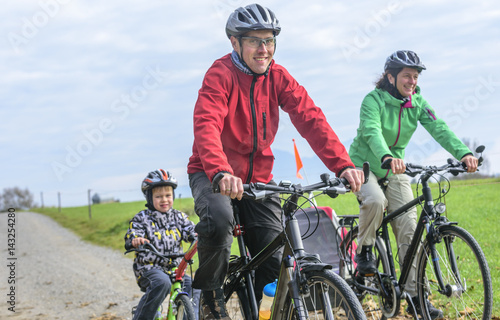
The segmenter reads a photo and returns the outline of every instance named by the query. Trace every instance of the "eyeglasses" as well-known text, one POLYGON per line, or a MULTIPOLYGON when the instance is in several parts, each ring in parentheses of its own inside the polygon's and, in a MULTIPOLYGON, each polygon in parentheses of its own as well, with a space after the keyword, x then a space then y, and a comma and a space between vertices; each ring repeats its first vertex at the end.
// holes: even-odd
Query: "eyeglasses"
POLYGON ((259 48, 263 43, 266 48, 270 48, 274 46, 276 41, 275 37, 271 37, 269 38, 263 39, 256 37, 241 37, 249 47, 254 48, 259 48))

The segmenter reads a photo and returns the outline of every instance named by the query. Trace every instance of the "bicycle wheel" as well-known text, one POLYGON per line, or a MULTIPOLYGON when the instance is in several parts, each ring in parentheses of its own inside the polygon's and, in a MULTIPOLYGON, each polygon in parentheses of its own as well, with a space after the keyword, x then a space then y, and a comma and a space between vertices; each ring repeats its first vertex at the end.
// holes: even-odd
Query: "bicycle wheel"
MULTIPOLYGON (((307 309, 308 313, 310 319, 351 319, 367 319, 358 300, 351 289, 341 277, 329 270, 323 270, 321 271, 312 271, 305 274, 306 285, 308 290, 302 290, 302 299, 307 309)), ((299 319, 290 296, 288 296, 285 301, 283 319, 290 320, 299 319)))
POLYGON ((174 302, 175 304, 174 314, 176 320, 196 320, 194 307, 190 299, 187 295, 183 294, 178 294, 174 302))
POLYGON ((490 319, 492 311, 492 283, 488 265, 484 255, 477 241, 465 230, 456 226, 443 226, 437 230, 439 242, 435 243, 435 247, 441 275, 447 292, 440 292, 433 261, 428 240, 425 240, 418 261, 417 288, 424 319, 431 319, 425 302, 426 298, 436 307, 443 311, 445 318, 456 319, 490 319))
MULTIPOLYGON (((345 279, 360 301, 367 318, 376 320, 385 319, 384 312, 390 313, 399 306, 399 301, 390 301, 377 295, 378 290, 378 280, 374 277, 363 277, 358 275, 356 269, 356 264, 354 261, 357 245, 358 227, 354 227, 344 238, 339 248, 340 262, 339 273, 342 278, 345 279), (366 290, 358 285, 362 285, 368 288, 366 290)), ((385 245, 381 238, 377 237, 373 252, 376 257, 376 262, 379 272, 382 274, 390 275, 390 266, 385 245)))

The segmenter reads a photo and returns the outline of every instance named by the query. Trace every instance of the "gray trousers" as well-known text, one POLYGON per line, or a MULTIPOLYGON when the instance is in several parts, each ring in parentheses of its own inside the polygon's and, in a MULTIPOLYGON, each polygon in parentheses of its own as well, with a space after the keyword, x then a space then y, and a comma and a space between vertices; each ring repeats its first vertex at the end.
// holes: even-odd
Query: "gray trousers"
MULTIPOLYGON (((382 222, 384 209, 387 207, 389 213, 414 199, 409 178, 403 174, 398 174, 388 177, 389 183, 385 192, 378 184, 379 177, 370 172, 369 181, 361 187, 360 191, 356 193, 360 204, 359 230, 358 237, 358 247, 357 252, 359 253, 363 245, 373 246, 375 243, 376 232, 382 222)), ((410 244, 417 224, 417 209, 414 207, 407 212, 390 223, 396 238, 400 268, 402 267, 405 255, 410 244)), ((405 289, 412 297, 417 295, 415 285, 416 262, 413 262, 412 268, 405 289)))

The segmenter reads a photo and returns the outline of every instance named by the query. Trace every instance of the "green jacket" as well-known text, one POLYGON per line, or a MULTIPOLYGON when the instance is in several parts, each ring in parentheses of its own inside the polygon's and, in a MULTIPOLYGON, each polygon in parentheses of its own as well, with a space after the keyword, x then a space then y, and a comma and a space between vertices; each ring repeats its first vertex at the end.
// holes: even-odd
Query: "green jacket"
POLYGON ((456 158, 460 159, 471 152, 449 128, 443 120, 437 118, 433 110, 420 94, 420 90, 418 86, 411 98, 411 102, 403 105, 403 100, 397 99, 384 90, 376 89, 370 92, 363 100, 360 113, 360 122, 356 137, 350 147, 349 154, 354 164, 360 168, 365 160, 370 163, 371 171, 378 177, 384 177, 393 173, 380 168, 382 159, 386 154, 396 158, 404 159, 406 147, 420 122, 423 126, 439 144, 456 158))

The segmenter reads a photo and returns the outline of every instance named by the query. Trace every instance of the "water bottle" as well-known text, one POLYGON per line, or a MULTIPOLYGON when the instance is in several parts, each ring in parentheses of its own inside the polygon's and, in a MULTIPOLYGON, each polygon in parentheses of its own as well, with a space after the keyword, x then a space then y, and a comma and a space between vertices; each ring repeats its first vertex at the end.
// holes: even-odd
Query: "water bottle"
POLYGON ((277 281, 268 284, 264 287, 262 299, 259 310, 259 320, 266 320, 270 319, 271 313, 271 309, 276 291, 277 283, 277 281))

